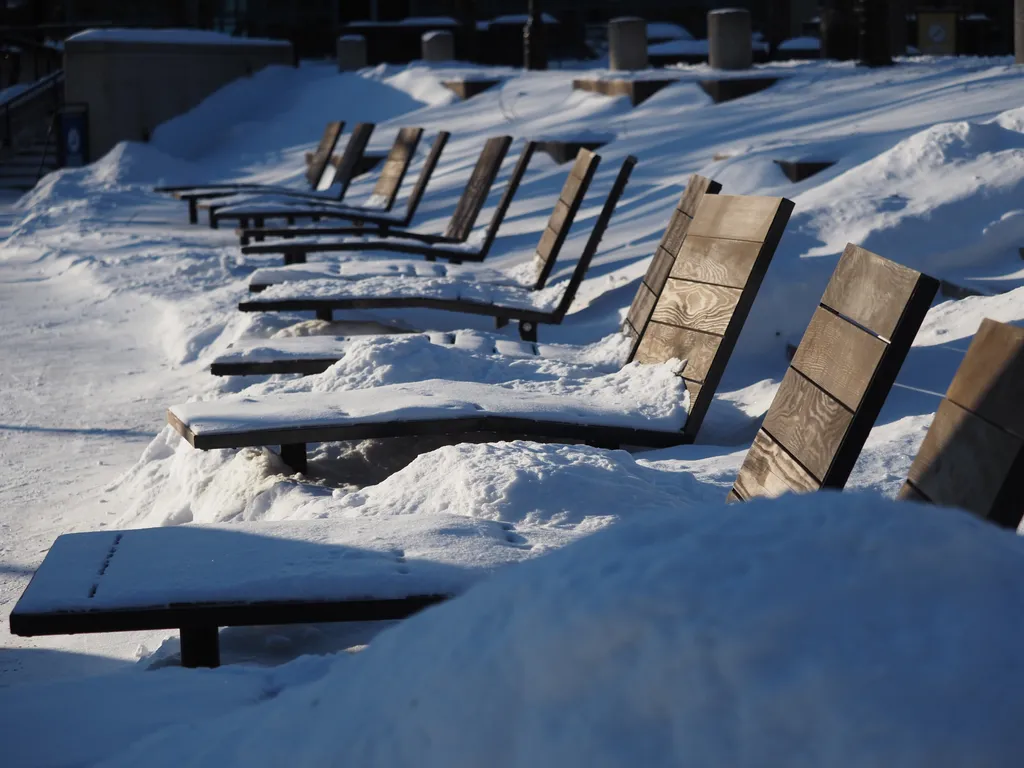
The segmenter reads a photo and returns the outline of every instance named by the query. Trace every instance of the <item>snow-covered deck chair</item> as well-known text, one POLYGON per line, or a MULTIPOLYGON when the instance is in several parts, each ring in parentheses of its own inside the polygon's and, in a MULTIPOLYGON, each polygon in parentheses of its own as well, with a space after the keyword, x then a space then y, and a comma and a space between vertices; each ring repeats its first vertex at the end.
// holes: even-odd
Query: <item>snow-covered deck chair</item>
MULTIPOLYGON (((228 182, 196 185, 159 186, 154 188, 155 192, 171 193, 177 199, 188 201, 190 223, 194 224, 198 223, 198 199, 209 196, 226 196, 243 191, 292 192, 297 190, 287 187, 247 182, 228 182)), ((344 121, 334 121, 327 124, 317 148, 306 169, 305 175, 311 191, 322 191, 331 185, 335 177, 333 169, 328 173, 331 157, 344 128, 344 121)))
MULTIPOLYGON (((317 318, 331 322, 335 309, 426 308, 494 317, 499 328, 516 319, 522 340, 535 343, 539 324, 560 324, 569 309, 637 160, 630 155, 624 162, 565 290, 560 297, 541 294, 601 158, 585 149, 580 151, 581 157, 567 179, 535 251, 533 283, 529 287, 513 282, 509 274, 481 268, 395 260, 352 261, 338 265, 316 265, 312 268, 301 264, 274 270, 257 271, 267 279, 300 278, 271 285, 249 284, 261 291, 253 298, 239 303, 239 310, 250 312, 283 311, 314 311, 317 318), (322 266, 327 279, 309 279, 318 273, 312 270, 322 266), (575 175, 578 168, 584 178, 575 175)), ((488 229, 485 245, 488 249, 500 222, 502 206, 506 208, 511 196, 509 189, 488 229)))
POLYGON ((899 498, 961 508, 1001 526, 1016 529, 1024 515, 1024 343, 1024 329, 985 318, 969 347, 940 405, 911 467, 899 498))
POLYGON ((298 472, 305 471, 307 443, 448 434, 454 443, 469 433, 497 440, 517 438, 585 443, 602 447, 616 446, 659 447, 689 443, 695 437, 794 205, 787 199, 709 195, 703 198, 674 268, 645 329, 635 356, 637 362, 655 364, 675 359, 688 361, 681 375, 687 393, 684 423, 666 426, 664 421, 649 421, 642 413, 626 413, 586 398, 522 392, 497 385, 435 380, 349 392, 282 395, 175 405, 168 410, 168 422, 196 449, 234 448, 279 445, 283 460, 298 472))
POLYGON ((739 501, 785 493, 844 487, 935 295, 939 285, 937 280, 850 244, 845 249, 738 474, 728 500, 739 501))
MULTIPOLYGON (((406 128, 401 131, 387 158, 370 198, 361 205, 332 204, 332 210, 337 214, 346 214, 350 222, 364 228, 371 227, 382 233, 393 227, 404 228, 410 225, 451 133, 442 131, 437 134, 426 156, 401 213, 392 212, 394 204, 423 132, 420 128, 406 128)), ((304 228, 295 228, 296 216, 285 215, 286 228, 266 228, 264 216, 254 216, 252 221, 240 217, 236 232, 240 238, 240 245, 246 245, 253 239, 261 241, 267 237, 289 237, 304 232, 304 228)), ((302 203, 289 202, 288 208, 302 203)), ((281 206, 280 202, 268 205, 281 206)))
MULTIPOLYGON (((357 337, 341 337, 320 335, 264 339, 236 342, 227 352, 215 359, 211 366, 211 374, 229 376, 242 375, 300 374, 307 375, 322 372, 342 358, 348 347, 357 337)), ((626 317, 622 330, 634 339, 629 353, 631 359, 668 277, 701 200, 705 194, 718 194, 722 188, 719 183, 696 174, 691 177, 673 213, 626 317)), ((477 352, 512 356, 565 357, 565 351, 544 344, 498 339, 486 348, 479 346, 480 337, 465 338, 460 334, 433 332, 425 335, 435 344, 460 346, 469 342, 477 352)), ((257 277, 264 270, 257 270, 250 279, 257 277)))
MULTIPOLYGON (((481 244, 474 247, 466 244, 490 193, 512 141, 511 136, 499 136, 488 139, 461 194, 444 233, 440 234, 422 233, 395 228, 397 223, 376 222, 380 231, 369 231, 362 227, 316 227, 282 230, 250 230, 249 235, 265 237, 276 231, 282 239, 242 247, 242 254, 282 253, 285 264, 304 263, 309 252, 340 252, 365 250, 386 251, 424 256, 430 259, 440 257, 458 260, 481 249, 486 253, 493 237, 501 223, 525 173, 536 146, 536 142, 527 142, 512 173, 481 244), (348 236, 340 240, 322 240, 324 236, 348 236), (303 237, 292 237, 301 233, 303 237)), ((327 218, 352 218, 346 213, 317 208, 317 215, 327 218)), ((269 215, 283 215, 285 209, 278 205, 269 215)), ((313 210, 307 209, 305 213, 311 215, 313 210)))
POLYGON ((358 123, 353 130, 336 167, 329 162, 321 183, 326 186, 324 190, 305 192, 299 190, 285 191, 241 191, 228 196, 205 197, 197 201, 197 207, 208 209, 210 228, 217 228, 221 218, 234 218, 220 214, 222 208, 231 207, 234 211, 239 205, 251 200, 262 200, 269 196, 273 200, 294 201, 307 205, 313 205, 321 202, 339 204, 343 200, 354 177, 357 167, 362 163, 366 148, 375 129, 375 123, 358 123), (326 194, 335 183, 338 191, 332 195, 326 194))

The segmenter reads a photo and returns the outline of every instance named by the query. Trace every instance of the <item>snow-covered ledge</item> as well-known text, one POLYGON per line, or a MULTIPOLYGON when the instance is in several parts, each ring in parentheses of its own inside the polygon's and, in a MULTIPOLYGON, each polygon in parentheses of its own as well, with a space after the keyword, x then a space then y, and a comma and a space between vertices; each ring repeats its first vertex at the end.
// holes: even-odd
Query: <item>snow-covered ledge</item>
POLYGON ((159 124, 190 109, 223 85, 273 64, 291 65, 294 59, 291 42, 279 40, 234 37, 213 31, 181 29, 87 29, 67 39, 64 50, 67 102, 89 104, 89 159, 97 159, 122 140, 146 140, 159 124))

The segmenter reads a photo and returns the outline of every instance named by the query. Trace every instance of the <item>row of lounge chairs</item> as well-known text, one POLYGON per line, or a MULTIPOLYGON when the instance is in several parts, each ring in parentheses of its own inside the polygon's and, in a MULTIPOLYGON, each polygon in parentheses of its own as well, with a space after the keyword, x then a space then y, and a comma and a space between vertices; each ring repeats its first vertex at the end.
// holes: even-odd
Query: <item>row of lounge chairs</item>
MULTIPOLYGON (((716 181, 693 176, 675 208, 622 326, 630 344, 629 363, 654 366, 678 359, 684 415, 677 422, 645 418, 641 408, 617 410, 576 397, 515 391, 496 385, 432 380, 350 392, 276 395, 171 406, 167 420, 197 449, 280 446, 282 459, 298 472, 306 471, 306 444, 383 437, 444 436, 444 441, 522 439, 634 448, 687 444, 695 439, 794 206, 784 198, 722 195, 716 181)), ((459 593, 482 574, 453 574, 436 564, 403 565, 399 578, 386 552, 378 553, 379 572, 310 554, 300 580, 276 580, 272 571, 295 543, 286 530, 279 545, 185 528, 67 534, 58 538, 10 617, 12 633, 30 635, 178 628, 181 635, 183 665, 218 665, 218 626, 397 619, 459 593), (259 558, 259 578, 252 577, 253 558, 259 558)), ((938 288, 938 281, 850 243, 836 267, 727 497, 731 501, 844 487, 938 288)), ((956 505, 1006 527, 1019 524, 1024 428, 1017 405, 1024 390, 1024 330, 986 320, 963 360, 909 474, 900 498, 956 505)), ((428 307, 518 319, 523 343, 499 338, 480 351, 489 354, 557 356, 565 350, 536 342, 534 315, 516 315, 501 282, 475 271, 420 272, 407 260, 348 260, 315 268, 294 260, 284 268, 255 272, 245 310, 428 307), (425 297, 424 287, 440 280, 451 295, 425 297), (295 300, 311 281, 318 295, 295 300)), ((243 348, 213 364, 216 374, 316 373, 343 357, 349 339, 321 337, 288 344, 243 348)), ((583 150, 567 179, 537 249, 534 278, 543 286, 601 159, 583 150)), ((588 268, 637 160, 628 157, 620 169, 559 303, 560 321, 588 268)), ((344 533, 318 522, 295 536, 344 542, 344 533)), ((526 146, 498 209, 506 208, 530 160, 526 146)), ((326 240, 301 240, 304 254, 330 249, 326 240)), ((289 249, 301 233, 288 227, 275 247, 289 249)), ((489 166, 512 142, 488 142, 489 166)), ((436 344, 452 345, 459 334, 427 333, 436 344)), ((394 549, 381 522, 382 547, 394 549)), ((472 179, 495 179, 476 167, 472 179)), ((298 219, 313 209, 294 208, 298 219)))

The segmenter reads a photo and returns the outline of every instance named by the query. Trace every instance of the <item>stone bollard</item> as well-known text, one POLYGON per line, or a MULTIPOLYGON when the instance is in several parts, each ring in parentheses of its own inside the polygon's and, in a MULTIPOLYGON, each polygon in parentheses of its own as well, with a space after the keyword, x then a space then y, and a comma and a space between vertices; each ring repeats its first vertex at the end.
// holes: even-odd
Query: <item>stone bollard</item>
POLYGON ((710 11, 707 16, 708 24, 709 63, 712 68, 724 70, 737 70, 750 68, 752 64, 752 32, 750 12, 745 9, 727 8, 710 11))
POLYGON ((427 62, 445 62, 454 60, 454 37, 452 32, 436 30, 424 33, 421 38, 422 50, 422 59, 427 62))
POLYGON ((346 35, 338 38, 336 48, 339 71, 351 71, 360 69, 367 66, 367 47, 365 38, 360 35, 346 35))
POLYGON ((633 70, 640 70, 648 68, 648 61, 646 27, 646 19, 634 17, 620 17, 609 21, 608 28, 608 38, 610 49, 610 69, 614 71, 633 70))

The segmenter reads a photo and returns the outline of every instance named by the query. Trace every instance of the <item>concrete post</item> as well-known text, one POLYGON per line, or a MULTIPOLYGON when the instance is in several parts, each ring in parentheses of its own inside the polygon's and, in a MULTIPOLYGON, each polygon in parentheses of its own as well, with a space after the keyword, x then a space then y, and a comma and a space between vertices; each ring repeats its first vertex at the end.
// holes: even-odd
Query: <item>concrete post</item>
POLYGON ((646 20, 641 18, 633 17, 620 17, 609 21, 608 28, 608 38, 610 49, 610 69, 615 71, 628 70, 642 70, 648 67, 646 20))
POLYGON ((346 35, 338 38, 336 46, 339 71, 351 71, 360 69, 367 66, 367 46, 365 38, 360 35, 346 35))
POLYGON ((436 30, 424 33, 421 38, 422 50, 422 60, 429 62, 444 62, 454 60, 454 37, 452 32, 436 30))
POLYGON ((1015 56, 1015 62, 1019 64, 1024 64, 1024 0, 1015 0, 1014 7, 1014 34, 1015 56))
POLYGON ((708 26, 709 64, 713 69, 732 70, 746 69, 752 67, 752 32, 750 12, 745 9, 727 8, 710 11, 707 16, 708 26))

